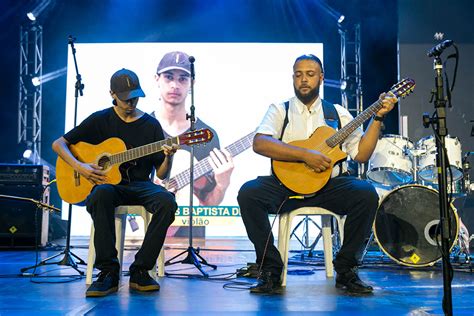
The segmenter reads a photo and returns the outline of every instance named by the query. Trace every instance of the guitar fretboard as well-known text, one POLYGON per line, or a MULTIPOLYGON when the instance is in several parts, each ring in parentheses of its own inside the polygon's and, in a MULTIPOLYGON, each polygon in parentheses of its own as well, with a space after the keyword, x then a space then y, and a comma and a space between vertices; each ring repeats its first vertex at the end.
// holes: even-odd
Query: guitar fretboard
POLYGON ((174 144, 180 144, 179 136, 176 136, 152 143, 138 147, 122 152, 115 154, 110 156, 110 164, 119 164, 136 159, 149 155, 156 153, 162 150, 163 145, 171 146, 174 144))
POLYGON ((340 144, 360 126, 367 120, 369 119, 382 108, 382 103, 379 99, 370 106, 332 136, 326 140, 326 144, 332 148, 336 147, 340 144))
MULTIPOLYGON (((241 153, 252 146, 254 135, 255 137, 256 132, 253 132, 240 139, 226 147, 225 148, 231 155, 233 157, 241 153)), ((184 187, 190 183, 190 168, 184 171, 179 173, 169 180, 167 185, 168 189, 172 189, 179 190, 184 187)), ((212 171, 212 167, 209 162, 207 158, 205 158, 198 162, 194 165, 194 180, 209 173, 212 171)))

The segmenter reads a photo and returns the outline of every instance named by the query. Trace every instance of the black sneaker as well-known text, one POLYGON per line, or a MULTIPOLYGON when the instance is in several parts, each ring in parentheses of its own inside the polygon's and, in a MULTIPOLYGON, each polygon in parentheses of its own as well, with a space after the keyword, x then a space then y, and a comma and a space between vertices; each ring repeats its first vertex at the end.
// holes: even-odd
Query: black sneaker
POLYGON ((98 276, 97 280, 93 282, 90 286, 86 291, 86 297, 102 297, 114 292, 118 292, 118 286, 119 278, 118 274, 113 272, 107 271, 101 271, 98 276))
POLYGON ((373 287, 367 284, 360 279, 355 268, 343 273, 337 273, 336 280, 336 288, 345 290, 349 293, 354 294, 371 294, 373 291, 373 287))
POLYGON ((130 272, 130 279, 129 284, 130 288, 140 291, 148 292, 149 291, 158 291, 160 290, 160 286, 157 281, 152 278, 146 270, 136 270, 130 272))
POLYGON ((262 271, 258 279, 258 284, 255 286, 250 288, 250 292, 254 294, 261 294, 278 295, 284 293, 284 288, 281 286, 280 275, 276 276, 269 272, 262 271))

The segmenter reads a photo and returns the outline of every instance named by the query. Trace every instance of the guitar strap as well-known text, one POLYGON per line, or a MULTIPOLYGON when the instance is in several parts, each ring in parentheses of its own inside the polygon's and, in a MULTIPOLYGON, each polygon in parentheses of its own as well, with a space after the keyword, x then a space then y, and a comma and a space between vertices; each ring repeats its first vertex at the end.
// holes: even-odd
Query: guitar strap
POLYGON ((281 141, 283 137, 286 127, 288 123, 288 115, 289 105, 289 101, 287 101, 284 103, 285 109, 285 116, 284 120, 281 134, 279 140, 281 141))
POLYGON ((324 116, 327 125, 336 130, 339 130, 341 127, 341 125, 337 111, 333 103, 331 103, 325 100, 322 100, 322 104, 324 116))
MULTIPOLYGON (((338 131, 341 127, 341 123, 336 109, 333 103, 327 101, 322 98, 322 105, 324 118, 328 126, 338 131)), ((281 134, 279 140, 281 141, 283 137, 286 128, 289 121, 288 118, 289 105, 289 101, 284 101, 285 111, 285 116, 284 120, 281 134)), ((342 162, 336 163, 339 167, 339 175, 343 174, 342 173, 342 162)))

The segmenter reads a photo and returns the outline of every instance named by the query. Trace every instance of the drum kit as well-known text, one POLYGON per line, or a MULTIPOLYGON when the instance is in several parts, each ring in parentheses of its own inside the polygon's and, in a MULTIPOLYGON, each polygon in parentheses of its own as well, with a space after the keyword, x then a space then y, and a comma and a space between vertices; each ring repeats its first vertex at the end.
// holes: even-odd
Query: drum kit
MULTIPOLYGON (((434 136, 429 136, 421 139, 415 144, 405 137, 397 135, 385 135, 380 139, 368 165, 367 177, 374 185, 381 198, 374 223, 373 230, 375 239, 383 252, 396 262, 403 265, 420 267, 434 265, 441 257, 441 239, 438 225, 440 221, 437 166, 436 161, 437 150, 434 136)), ((447 171, 448 196, 455 198, 468 194, 470 184, 468 174, 468 170, 464 170, 462 155, 461 144, 457 138, 446 136, 445 143, 449 167, 447 171)), ((452 238, 450 249, 458 242, 458 246, 462 247, 461 243, 463 239, 460 232, 460 227, 464 227, 460 222, 455 207, 450 203, 449 212, 450 234, 452 238)), ((468 245, 465 253, 469 254, 468 245)))

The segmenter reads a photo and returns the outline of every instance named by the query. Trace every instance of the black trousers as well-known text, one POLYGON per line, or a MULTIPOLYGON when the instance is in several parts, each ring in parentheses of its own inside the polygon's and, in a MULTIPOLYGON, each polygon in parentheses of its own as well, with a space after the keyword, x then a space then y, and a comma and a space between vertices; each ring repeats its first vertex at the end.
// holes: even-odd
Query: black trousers
POLYGON ((115 245, 115 208, 120 205, 143 205, 147 211, 153 214, 141 247, 135 256, 135 260, 130 267, 130 271, 138 269, 143 269, 150 270, 154 266, 165 239, 168 228, 174 220, 177 207, 174 195, 161 186, 154 184, 150 181, 145 181, 141 182, 134 182, 124 185, 118 185, 104 184, 95 186, 86 201, 87 210, 91 215, 95 229, 94 243, 96 254, 95 267, 100 270, 106 271, 119 272, 118 254, 115 245))
POLYGON ((238 198, 242 218, 250 240, 255 246, 257 263, 262 264, 263 270, 279 276, 282 272, 283 264, 280 254, 275 245, 268 214, 271 213, 275 214, 283 202, 280 212, 287 212, 293 209, 304 206, 316 206, 324 208, 340 215, 347 215, 344 228, 344 239, 343 244, 334 261, 335 270, 339 273, 347 271, 358 264, 358 257, 362 252, 366 238, 368 238, 378 205, 378 196, 373 186, 366 181, 351 177, 338 177, 330 179, 326 186, 311 197, 301 200, 287 199, 295 194, 287 189, 273 176, 263 176, 248 182, 243 185, 239 191, 238 198), (270 238, 266 247, 268 236, 270 238))

